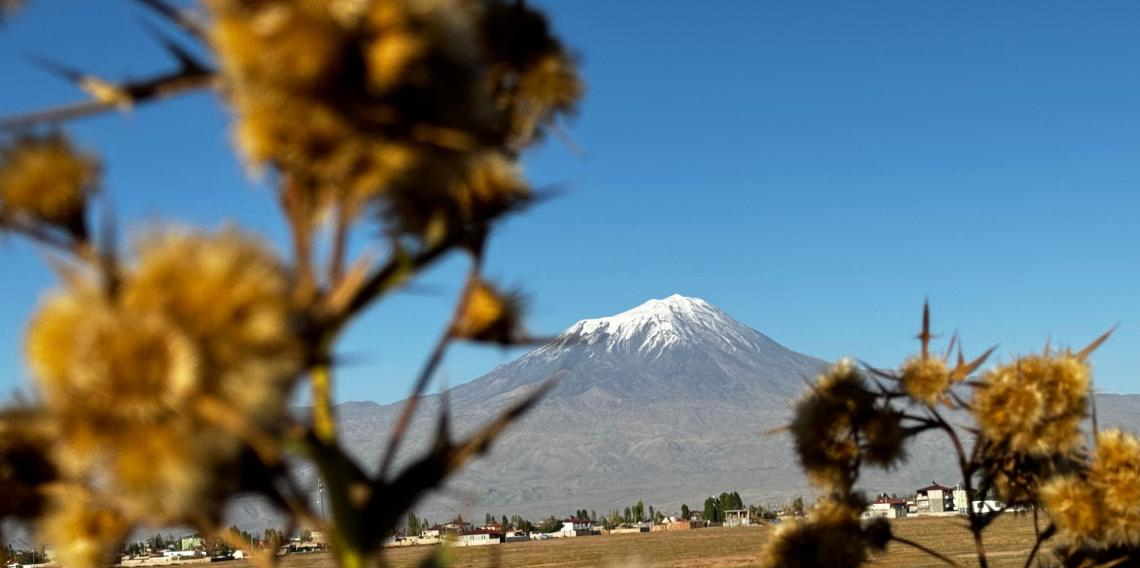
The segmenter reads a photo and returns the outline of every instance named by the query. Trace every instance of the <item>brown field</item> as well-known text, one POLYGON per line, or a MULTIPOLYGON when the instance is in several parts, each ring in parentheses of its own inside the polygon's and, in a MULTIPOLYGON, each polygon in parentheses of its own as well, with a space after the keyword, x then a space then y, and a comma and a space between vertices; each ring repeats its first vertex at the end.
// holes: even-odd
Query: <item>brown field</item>
MULTIPOLYGON (((658 567, 679 568, 746 567, 758 566, 757 553, 770 532, 768 527, 727 529, 715 528, 687 531, 587 537, 524 542, 482 547, 456 548, 449 550, 451 565, 457 568, 516 568, 536 566, 547 568, 576 567, 658 567)), ((964 566, 976 566, 973 556, 973 542, 960 519, 928 518, 898 520, 893 525, 896 534, 928 546, 954 559, 964 566)), ((1032 520, 1007 516, 997 520, 987 533, 986 543, 992 567, 1021 567, 1032 545, 1034 535, 1032 520)), ((944 566, 940 561, 912 548, 892 543, 885 554, 876 556, 871 566, 914 568, 944 566)), ((386 556, 387 564, 393 568, 412 568, 439 548, 434 546, 388 549, 386 556)), ((287 556, 281 568, 333 568, 332 559, 326 554, 287 556)), ((229 565, 235 568, 255 568, 244 563, 229 565)))

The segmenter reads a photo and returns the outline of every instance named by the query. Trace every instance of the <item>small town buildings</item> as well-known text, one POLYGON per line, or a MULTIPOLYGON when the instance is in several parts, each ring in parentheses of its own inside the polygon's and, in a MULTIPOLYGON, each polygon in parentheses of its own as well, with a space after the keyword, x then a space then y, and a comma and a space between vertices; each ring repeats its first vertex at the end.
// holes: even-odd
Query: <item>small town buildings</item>
POLYGON ((476 546, 495 545, 503 542, 503 533, 485 529, 475 529, 470 532, 458 534, 454 542, 454 546, 476 546))
POLYGON ((469 533, 475 530, 473 524, 463 520, 462 516, 458 516, 455 520, 441 525, 442 532, 449 533, 460 534, 469 533))
POLYGON ((931 485, 916 490, 915 495, 916 513, 920 515, 927 514, 937 514, 941 513, 952 512, 956 510, 954 502, 953 489, 933 482, 931 485))
POLYGON ((202 548, 203 544, 203 538, 195 536, 191 536, 189 537, 184 537, 180 539, 180 550, 193 550, 202 548))
POLYGON ((569 517, 563 521, 562 527, 558 532, 550 534, 551 536, 560 537, 564 537, 587 536, 593 534, 594 526, 592 520, 574 517, 569 517))
POLYGON ((723 523, 723 527, 734 527, 749 526, 752 524, 749 512, 747 509, 741 509, 739 510, 727 510, 723 511, 724 518, 723 523))
POLYGON ((877 518, 888 518, 890 519, 907 517, 908 509, 907 501, 902 499, 895 499, 884 497, 880 497, 867 506, 862 515, 863 519, 877 518))

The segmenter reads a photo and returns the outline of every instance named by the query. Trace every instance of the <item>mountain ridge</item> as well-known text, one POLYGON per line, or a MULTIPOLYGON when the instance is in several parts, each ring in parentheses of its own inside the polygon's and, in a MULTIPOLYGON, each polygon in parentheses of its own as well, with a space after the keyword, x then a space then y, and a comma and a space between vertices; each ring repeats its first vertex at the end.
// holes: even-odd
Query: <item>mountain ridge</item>
MULTIPOLYGON (((806 389, 805 385, 830 363, 789 349, 703 300, 676 295, 650 301, 615 315, 576 321, 554 340, 467 383, 449 389, 447 397, 455 435, 469 433, 549 377, 559 375, 559 383, 542 402, 497 440, 489 455, 472 463, 444 487, 415 507, 417 513, 436 519, 456 514, 478 515, 484 512, 541 517, 585 508, 600 510, 620 509, 641 498, 669 512, 683 504, 698 505, 710 494, 736 490, 749 502, 770 505, 797 495, 812 495, 787 436, 764 434, 787 423, 794 402, 806 389)), ((910 461, 893 471, 866 470, 860 485, 871 491, 906 492, 934 480, 953 485, 956 467, 943 439, 921 435, 910 444, 910 461)), ((338 405, 343 443, 362 464, 373 468, 385 450, 388 433, 404 402, 385 404, 351 402, 338 405)), ((433 439, 442 396, 424 396, 396 463, 405 463, 427 449, 433 439)), ((1132 411, 1140 395, 1097 396, 1101 425, 1140 426, 1132 411)))

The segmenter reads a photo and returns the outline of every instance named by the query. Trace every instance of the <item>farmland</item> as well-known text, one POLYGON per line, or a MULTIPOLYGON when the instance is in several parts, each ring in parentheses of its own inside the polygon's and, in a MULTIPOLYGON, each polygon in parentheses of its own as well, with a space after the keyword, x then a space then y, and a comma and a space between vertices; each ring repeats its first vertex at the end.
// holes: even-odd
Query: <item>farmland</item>
MULTIPOLYGON (((450 549, 448 554, 451 565, 457 568, 517 568, 540 565, 545 568, 611 566, 617 567, 632 566, 672 568, 750 567, 758 565, 757 552, 772 530, 767 527, 727 529, 716 528, 688 531, 588 537, 512 543, 495 546, 450 549)), ((930 547, 954 559, 964 566, 977 565, 972 561, 974 545, 960 519, 934 518, 897 520, 893 525, 896 534, 930 547)), ((992 567, 1021 567, 1033 541, 1033 520, 1008 516, 998 519, 987 533, 987 545, 992 567)), ((916 568, 945 565, 921 552, 892 542, 886 553, 875 557, 872 566, 916 568)), ((414 568, 429 555, 437 552, 438 547, 415 547, 387 550, 386 561, 393 568, 414 568)), ((281 568, 333 568, 334 564, 328 554, 291 556, 285 559, 281 568)))

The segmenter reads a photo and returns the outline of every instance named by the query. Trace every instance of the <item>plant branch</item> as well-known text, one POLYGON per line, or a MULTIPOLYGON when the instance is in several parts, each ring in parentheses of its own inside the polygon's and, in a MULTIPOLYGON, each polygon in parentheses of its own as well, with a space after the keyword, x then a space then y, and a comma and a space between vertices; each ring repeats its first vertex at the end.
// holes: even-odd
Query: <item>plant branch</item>
POLYGON ((162 74, 146 80, 115 86, 117 96, 113 97, 97 97, 87 101, 40 110, 18 115, 0 118, 0 131, 9 131, 20 130, 44 124, 53 124, 91 116, 124 107, 124 103, 132 106, 156 101, 200 89, 212 87, 217 77, 213 70, 185 67, 174 72, 162 74))
POLYGON ((332 384, 333 378, 330 363, 326 360, 316 364, 311 372, 312 398, 313 408, 312 413, 314 434, 320 442, 327 445, 335 443, 336 437, 336 426, 332 406, 332 384))
POLYGON ((1055 525, 1051 524, 1047 526, 1045 530, 1040 532, 1037 531, 1037 519, 1036 508, 1034 511, 1034 525, 1036 536, 1035 543, 1022 568, 1030 568, 1031 565, 1038 553, 1042 544, 1052 536, 1056 529, 1055 525))
POLYGON ((377 478, 381 480, 385 479, 424 392, 454 337, 453 331, 456 323, 465 311, 469 296, 469 290, 476 285, 482 266, 481 255, 475 255, 466 283, 456 304, 454 311, 420 372, 412 391, 389 437, 389 443, 381 463, 377 478))
MULTIPOLYGON (((962 442, 957 432, 936 409, 930 409, 931 416, 947 434, 954 446, 958 459, 967 497, 967 514, 980 568, 988 568, 988 561, 986 557, 982 531, 983 527, 979 520, 979 515, 973 506, 973 484, 972 479, 974 471, 973 462, 973 452, 968 459, 962 442)), ((976 443, 974 449, 976 454, 976 443)))

